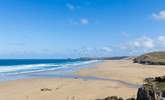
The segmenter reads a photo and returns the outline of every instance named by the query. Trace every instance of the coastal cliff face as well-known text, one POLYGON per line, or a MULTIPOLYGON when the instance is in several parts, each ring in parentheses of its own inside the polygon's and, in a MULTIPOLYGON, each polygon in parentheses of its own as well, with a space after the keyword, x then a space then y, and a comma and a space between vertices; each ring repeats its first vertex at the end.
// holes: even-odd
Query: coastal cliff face
POLYGON ((165 65, 165 51, 160 51, 162 52, 154 52, 145 54, 140 56, 133 59, 134 63, 148 64, 153 65, 165 65))

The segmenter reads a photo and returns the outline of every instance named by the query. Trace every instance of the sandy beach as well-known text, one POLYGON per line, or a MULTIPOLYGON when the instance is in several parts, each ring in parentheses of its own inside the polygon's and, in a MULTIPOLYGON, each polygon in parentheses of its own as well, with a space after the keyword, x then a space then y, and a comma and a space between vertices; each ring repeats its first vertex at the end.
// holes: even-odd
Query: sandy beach
POLYGON ((108 60, 110 61, 105 61, 96 65, 96 67, 82 69, 76 72, 73 74, 78 75, 84 77, 94 77, 96 78, 89 80, 91 79, 71 78, 44 78, 22 79, 0 83, 0 100, 94 100, 99 98, 103 98, 107 96, 117 95, 122 97, 125 98, 129 97, 133 97, 135 96, 137 91, 138 85, 142 84, 144 78, 148 77, 164 75, 165 70, 164 66, 147 65, 135 64, 130 60, 112 60, 114 61, 108 60))

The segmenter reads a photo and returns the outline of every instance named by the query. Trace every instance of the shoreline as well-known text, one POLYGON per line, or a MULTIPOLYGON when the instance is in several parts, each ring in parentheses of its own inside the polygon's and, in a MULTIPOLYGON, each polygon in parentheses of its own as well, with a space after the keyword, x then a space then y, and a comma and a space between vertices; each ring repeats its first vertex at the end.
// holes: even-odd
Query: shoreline
POLYGON ((143 65, 131 63, 133 62, 129 60, 107 60, 109 61, 104 61, 100 63, 96 64, 96 67, 92 67, 82 68, 78 70, 72 74, 74 76, 68 76, 68 78, 64 77, 58 78, 60 77, 39 78, 21 79, 10 81, 0 83, 0 93, 1 91, 0 99, 5 100, 18 100, 18 98, 21 100, 46 100, 44 99, 53 100, 93 100, 115 95, 120 96, 124 98, 133 97, 135 97, 139 85, 141 85, 143 80, 143 78, 154 76, 164 75, 165 69, 165 67, 161 66, 157 66, 143 65), (51 91, 40 91, 45 88, 51 91), (131 86, 131 84, 136 85, 138 85, 137 87, 131 86))
MULTIPOLYGON (((76 67, 74 66, 75 67, 70 67, 62 69, 42 71, 38 72, 22 73, 15 74, 11 75, 13 74, 5 75, 0 75, 0 83, 3 82, 16 80, 23 79, 27 79, 36 78, 34 79, 39 78, 61 78, 59 77, 64 78, 69 78, 69 76, 73 75, 74 71, 75 72, 85 68, 91 68, 96 67, 97 64, 105 62, 103 60, 102 61, 98 61, 87 64, 77 65, 76 67)), ((74 75, 74 76, 78 76, 76 75, 74 75)))

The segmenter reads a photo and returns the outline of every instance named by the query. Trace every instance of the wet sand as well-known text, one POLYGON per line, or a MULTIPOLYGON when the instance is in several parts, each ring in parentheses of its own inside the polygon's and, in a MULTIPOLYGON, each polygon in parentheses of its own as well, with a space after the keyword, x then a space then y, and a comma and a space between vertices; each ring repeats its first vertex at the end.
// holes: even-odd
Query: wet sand
POLYGON ((163 65, 145 65, 134 63, 133 64, 132 60, 115 60, 111 61, 106 61, 102 63, 97 65, 97 67, 93 68, 82 69, 82 70, 75 72, 77 74, 83 76, 91 76, 109 78, 117 80, 119 80, 127 82, 134 84, 139 84, 143 83, 143 80, 147 77, 153 77, 158 76, 165 75, 165 66, 163 65))

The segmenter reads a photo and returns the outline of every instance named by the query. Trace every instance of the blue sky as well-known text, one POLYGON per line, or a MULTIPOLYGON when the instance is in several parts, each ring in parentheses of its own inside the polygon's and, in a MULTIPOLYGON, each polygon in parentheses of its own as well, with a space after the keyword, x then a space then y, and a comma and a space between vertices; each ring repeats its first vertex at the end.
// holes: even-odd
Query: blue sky
POLYGON ((57 58, 80 57, 88 56, 92 57, 111 56, 136 55, 146 52, 162 50, 165 50, 165 0, 0 0, 0 58, 57 58))

